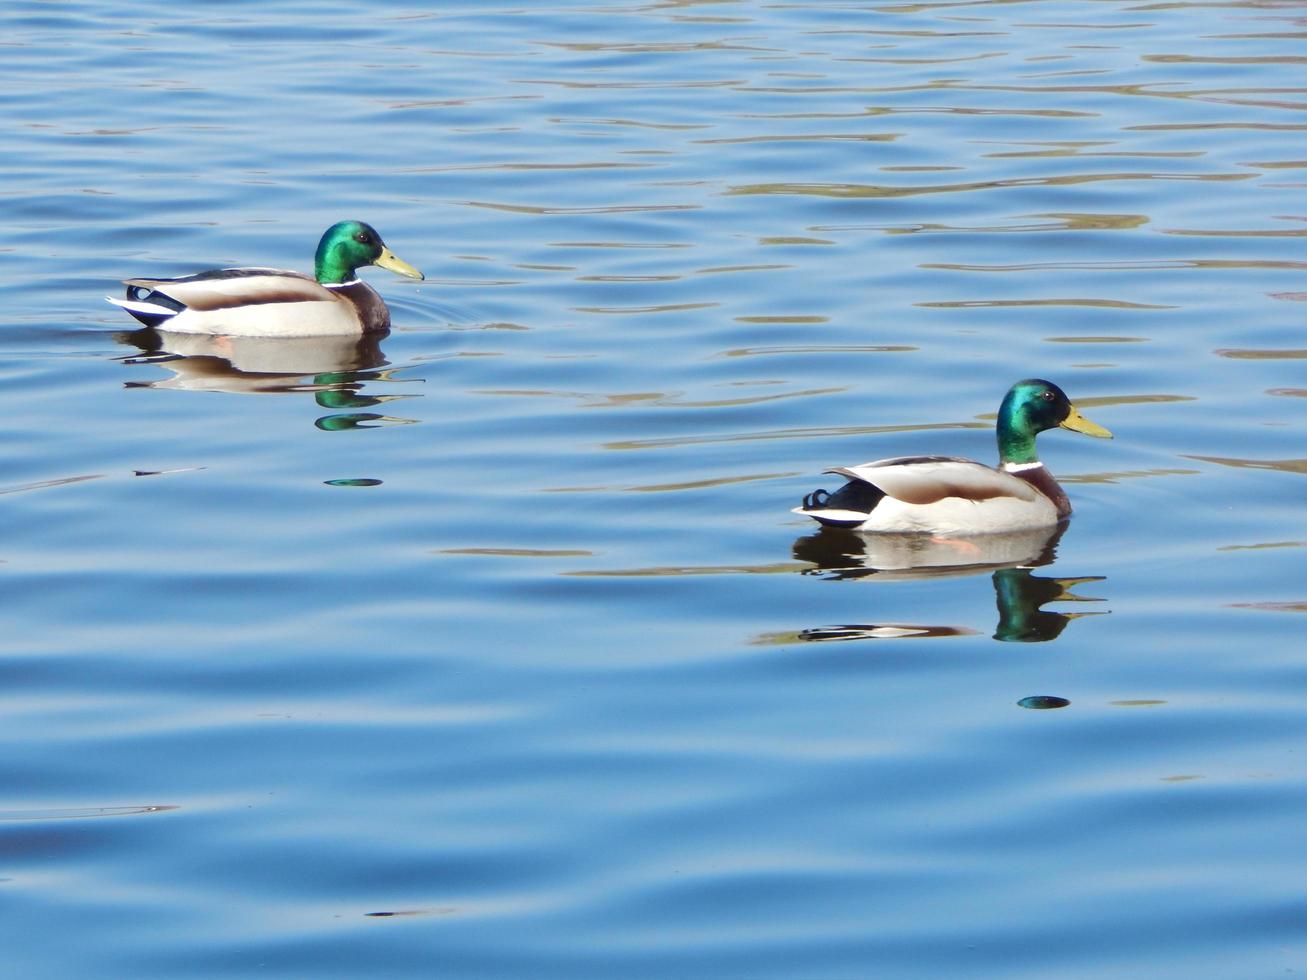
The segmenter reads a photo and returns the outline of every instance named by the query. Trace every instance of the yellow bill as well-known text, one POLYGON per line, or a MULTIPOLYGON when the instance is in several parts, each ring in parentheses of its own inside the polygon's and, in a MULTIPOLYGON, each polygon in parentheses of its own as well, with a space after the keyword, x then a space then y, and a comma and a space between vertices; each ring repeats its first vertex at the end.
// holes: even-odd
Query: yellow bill
POLYGON ((1067 417, 1060 423, 1061 427, 1087 435, 1100 438, 1113 438, 1112 433, 1105 428, 1085 418, 1073 404, 1067 417))
POLYGON ((423 281, 424 275, 419 270, 400 259, 386 247, 383 246, 381 253, 374 261, 374 265, 407 277, 423 281))

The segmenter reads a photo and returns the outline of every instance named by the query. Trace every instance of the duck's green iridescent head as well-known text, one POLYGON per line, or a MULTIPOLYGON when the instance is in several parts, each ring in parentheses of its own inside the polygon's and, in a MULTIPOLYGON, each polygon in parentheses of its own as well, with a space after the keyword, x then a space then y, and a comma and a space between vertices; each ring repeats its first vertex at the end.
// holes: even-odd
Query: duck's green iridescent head
POLYGON ((1112 438, 1110 431, 1084 418, 1058 386, 1043 379, 1025 379, 1013 385, 1003 400, 998 413, 997 434, 1001 461, 1005 463, 1024 463, 1037 461, 1035 438, 1038 433, 1056 427, 1065 428, 1095 437, 1112 438))
POLYGON ((320 240, 315 257, 315 277, 322 284, 338 284, 356 279, 356 269, 363 266, 375 265, 408 277, 420 280, 424 278, 420 271, 398 258, 388 249, 375 229, 362 221, 341 221, 327 229, 320 240))

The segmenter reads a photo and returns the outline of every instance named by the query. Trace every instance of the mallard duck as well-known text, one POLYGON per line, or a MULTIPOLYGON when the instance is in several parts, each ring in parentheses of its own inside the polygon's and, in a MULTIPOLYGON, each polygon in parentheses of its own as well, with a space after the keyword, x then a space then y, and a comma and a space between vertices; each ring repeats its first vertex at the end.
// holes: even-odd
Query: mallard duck
POLYGON ((211 270, 176 279, 135 278, 126 280, 126 299, 106 298, 146 325, 183 333, 279 337, 354 334, 388 329, 390 321, 388 308, 374 289, 356 277, 357 268, 372 264, 420 281, 423 273, 396 257, 370 225, 359 221, 342 221, 328 228, 317 245, 314 277, 293 271, 258 267, 211 270))
POLYGON ((1036 455, 1036 434, 1057 426, 1101 438, 1112 438, 1108 430, 1084 418, 1057 385, 1041 379, 1026 379, 1011 386, 998 412, 997 435, 1000 461, 997 469, 965 458, 937 456, 896 457, 825 471, 845 476, 849 482, 833 494, 821 489, 807 495, 795 512, 813 518, 821 524, 870 532, 958 535, 1004 532, 1054 525, 1071 514, 1069 499, 1036 455))

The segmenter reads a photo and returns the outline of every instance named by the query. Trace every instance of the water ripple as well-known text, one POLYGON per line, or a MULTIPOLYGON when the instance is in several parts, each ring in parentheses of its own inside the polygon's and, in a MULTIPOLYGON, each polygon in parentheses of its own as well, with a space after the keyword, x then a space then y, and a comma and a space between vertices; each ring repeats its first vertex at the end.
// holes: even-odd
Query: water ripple
POLYGON ((18 977, 193 976, 758 977, 1269 976, 1300 968, 1304 738, 1302 459, 1304 23, 1297 7, 1259 2, 756 4, 667 0, 569 5, 277 3, 200 8, 12 0, 0 43, 12 83, 0 90, 6 170, 0 425, 5 449, 0 745, 7 972, 18 977), (1052 378, 1117 433, 1110 444, 1049 431, 1039 444, 1076 508, 1057 530, 984 543, 826 534, 789 510, 831 460, 928 453, 994 458, 994 410, 1014 379, 1052 378), (369 219, 430 277, 419 285, 363 270, 393 310, 390 335, 345 343, 145 336, 100 298, 123 278, 251 262, 305 269, 321 229, 344 216, 369 219))

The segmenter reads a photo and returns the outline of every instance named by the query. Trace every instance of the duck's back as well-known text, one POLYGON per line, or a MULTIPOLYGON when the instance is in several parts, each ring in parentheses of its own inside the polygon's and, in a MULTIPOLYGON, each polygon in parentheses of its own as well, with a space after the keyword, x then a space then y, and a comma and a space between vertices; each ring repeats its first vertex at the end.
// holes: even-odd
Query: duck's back
POLYGON ((360 280, 328 286, 307 275, 295 271, 267 268, 236 268, 209 271, 175 279, 134 278, 124 281, 129 288, 126 301, 112 300, 146 323, 180 333, 235 334, 250 336, 302 336, 352 334, 387 328, 390 319, 384 303, 376 292, 360 280))

